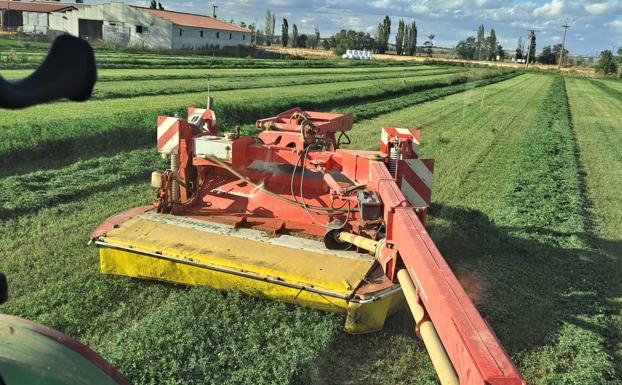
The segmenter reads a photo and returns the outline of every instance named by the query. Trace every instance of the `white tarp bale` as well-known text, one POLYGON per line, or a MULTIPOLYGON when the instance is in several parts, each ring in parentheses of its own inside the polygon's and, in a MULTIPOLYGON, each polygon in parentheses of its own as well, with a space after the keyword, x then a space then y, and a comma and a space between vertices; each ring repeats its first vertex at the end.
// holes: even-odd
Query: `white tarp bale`
POLYGON ((350 59, 367 60, 372 60, 373 58, 371 51, 363 50, 346 50, 346 53, 342 55, 342 58, 350 59))

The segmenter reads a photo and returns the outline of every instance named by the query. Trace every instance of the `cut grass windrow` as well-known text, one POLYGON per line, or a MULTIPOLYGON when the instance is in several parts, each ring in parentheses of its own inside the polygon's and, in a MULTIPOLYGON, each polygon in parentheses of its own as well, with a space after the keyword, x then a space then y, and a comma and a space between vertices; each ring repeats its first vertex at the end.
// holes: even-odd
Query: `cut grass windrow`
MULTIPOLYGON (((250 78, 260 76, 280 77, 279 76, 313 75, 382 74, 391 72, 396 73, 407 71, 426 71, 432 69, 445 69, 449 72, 453 69, 468 71, 468 68, 451 66, 414 64, 407 66, 371 66, 348 68, 286 68, 232 69, 220 69, 216 68, 204 69, 167 68, 163 69, 98 69, 98 83, 107 82, 137 80, 159 80, 166 79, 170 80, 183 79, 207 79, 208 75, 211 79, 218 79, 236 77, 250 78)), ((7 79, 20 79, 31 74, 32 70, 3 70, 1 75, 7 79)))
MULTIPOLYGON (((368 120, 351 134, 357 148, 377 147, 376 134, 381 126, 422 127, 422 155, 436 159, 433 201, 428 228, 431 235, 467 290, 526 376, 529 384, 618 384, 611 353, 607 293, 603 287, 619 280, 613 272, 617 271, 584 241, 585 227, 575 145, 562 78, 530 74, 368 120)), ((328 362, 319 370, 326 373, 327 383, 337 384, 346 380, 363 383, 379 378, 374 370, 356 363, 365 362, 363 354, 350 353, 357 351, 383 350, 385 340, 403 335, 404 323, 381 332, 384 336, 343 339, 332 354, 344 357, 343 363, 334 370, 334 363, 328 362), (340 368, 355 366, 358 379, 340 375, 340 368)), ((410 373, 411 378, 421 375, 416 368, 410 373)), ((410 359, 421 362, 425 357, 416 355, 410 359)))
MULTIPOLYGON (((589 242, 607 257, 600 260, 608 274, 598 278, 603 282, 603 296, 606 300, 611 317, 608 321, 609 325, 606 342, 612 351, 617 365, 617 380, 622 379, 622 280, 622 265, 620 261, 622 257, 622 196, 620 192, 620 182, 622 178, 622 155, 619 150, 622 146, 622 99, 615 97, 599 87, 589 80, 577 78, 566 78, 566 85, 572 113, 572 119, 580 152, 580 159, 585 190, 585 209, 589 219, 589 242)), ((622 82, 606 81, 613 87, 620 85, 622 91, 622 82)))
POLYGON ((145 181, 149 173, 154 170, 166 168, 166 165, 155 149, 142 149, 127 152, 123 152, 111 157, 102 157, 77 162, 65 168, 41 170, 27 174, 0 179, 0 203, 2 207, 2 217, 6 218, 67 202, 102 191, 108 191, 120 185, 141 181, 145 181))
MULTIPOLYGON (((4 207, 4 216, 9 217, 23 214, 59 203, 73 200, 92 192, 101 191, 129 181, 147 178, 149 172, 158 168, 158 158, 154 150, 140 149, 121 153, 110 157, 100 157, 78 162, 62 168, 49 167, 44 171, 40 171, 7 177, 0 180, 0 201, 4 207)), ((357 105, 350 108, 344 108, 344 112, 355 111, 355 122, 364 119, 444 96, 465 91, 465 84, 437 88, 383 101, 357 105)), ((514 76, 514 72, 500 76, 476 80, 467 83, 466 88, 471 89, 507 79, 514 76)))
POLYGON ((622 83, 616 82, 615 86, 612 85, 613 81, 595 80, 591 80, 592 84, 597 87, 608 95, 622 101, 622 86, 618 87, 618 85, 622 83))
MULTIPOLYGON (((324 84, 368 80, 398 79, 405 78, 433 76, 464 72, 462 68, 448 69, 440 69, 392 71, 380 73, 352 74, 327 75, 319 74, 306 75, 302 74, 290 76, 275 76, 231 77, 210 79, 209 87, 211 91, 263 88, 279 86, 299 86, 315 84, 324 84)), ((103 99, 136 97, 152 95, 167 95, 202 92, 206 92, 208 87, 206 78, 199 79, 195 78, 185 79, 178 79, 172 82, 168 78, 157 80, 144 80, 112 82, 104 82, 96 85, 91 100, 103 99)))
MULTIPOLYGON (((160 96, 88 102, 82 105, 66 103, 31 108, 26 115, 24 111, 4 113, 9 115, 2 125, 6 127, 0 149, 1 164, 4 170, 10 171, 10 164, 18 164, 26 160, 30 161, 52 157, 58 159, 60 154, 71 156, 94 146, 102 151, 112 148, 134 148, 152 144, 155 130, 154 123, 158 114, 184 116, 187 106, 204 104, 204 93, 173 96, 160 96)), ((408 80, 388 80, 380 87, 372 80, 322 85, 310 85, 302 89, 298 87, 284 87, 247 90, 223 91, 213 94, 216 99, 215 108, 220 126, 230 130, 236 125, 253 122, 259 117, 272 116, 295 105, 307 109, 329 109, 350 104, 405 95, 413 92, 462 83, 475 78, 464 74, 451 74, 431 77, 413 83, 408 80)), ((477 71, 482 77, 493 76, 501 71, 477 71)))
MULTIPOLYGON (((98 68, 151 68, 155 69, 162 68, 257 68, 340 68, 346 67, 351 68, 370 66, 405 66, 411 63, 395 61, 369 61, 347 60, 290 58, 285 60, 281 59, 269 59, 222 57, 209 56, 207 52, 200 54, 158 53, 136 52, 123 52, 125 53, 101 51, 95 50, 95 57, 98 68)), ((0 50, 0 61, 5 69, 23 69, 34 68, 39 65, 47 54, 47 50, 37 49, 23 50, 12 48, 7 50, 0 50)))
POLYGON ((352 112, 356 121, 359 121, 373 118, 377 116, 409 107, 458 93, 467 91, 471 89, 507 80, 518 75, 518 72, 509 72, 501 75, 481 78, 481 76, 474 76, 472 80, 468 80, 463 83, 436 88, 399 97, 379 101, 345 107, 336 109, 335 111, 345 113, 352 112))
POLYGON ((516 144, 519 149, 515 167, 510 175, 515 187, 505 195, 502 213, 503 221, 513 228, 510 234, 519 239, 540 242, 541 246, 533 255, 539 263, 539 268, 549 273, 549 285, 558 289, 556 303, 545 316, 557 319, 556 331, 546 335, 546 345, 524 355, 522 360, 527 376, 536 377, 541 384, 594 384, 601 385, 619 383, 619 378, 615 378, 615 368, 607 341, 608 313, 603 278, 608 276, 606 259, 587 242, 587 226, 583 205, 585 197, 580 181, 580 169, 564 78, 557 75, 541 109, 533 124, 529 136, 516 144))

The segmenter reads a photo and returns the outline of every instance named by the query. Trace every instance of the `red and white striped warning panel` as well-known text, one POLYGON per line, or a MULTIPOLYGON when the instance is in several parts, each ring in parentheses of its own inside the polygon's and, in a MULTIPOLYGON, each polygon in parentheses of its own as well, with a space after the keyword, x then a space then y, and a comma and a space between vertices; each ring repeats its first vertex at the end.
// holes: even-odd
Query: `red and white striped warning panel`
POLYGON ((180 139, 180 119, 172 117, 158 116, 157 139, 157 150, 163 154, 170 154, 178 148, 180 139))
POLYGON ((432 179, 434 164, 434 159, 422 159, 414 158, 401 160, 398 167, 398 180, 400 180, 400 187, 402 192, 414 208, 415 207, 420 208, 429 207, 431 200, 432 179))
POLYGON ((383 127, 381 134, 381 151, 386 153, 388 151, 387 147, 389 142, 395 138, 408 140, 412 141, 412 148, 414 153, 418 155, 420 136, 420 131, 416 129, 407 128, 403 128, 383 127))

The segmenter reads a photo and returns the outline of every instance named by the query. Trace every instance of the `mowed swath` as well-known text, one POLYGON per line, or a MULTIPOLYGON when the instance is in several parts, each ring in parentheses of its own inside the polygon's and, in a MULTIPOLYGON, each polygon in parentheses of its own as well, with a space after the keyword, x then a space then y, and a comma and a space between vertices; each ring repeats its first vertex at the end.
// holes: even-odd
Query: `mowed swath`
MULTIPOLYGON (((478 290, 489 280, 494 280, 494 286, 504 282, 512 282, 511 273, 503 264, 516 257, 508 255, 495 263, 493 255, 483 255, 479 261, 473 259, 477 254, 477 239, 473 233, 479 224, 468 222, 479 218, 474 215, 471 219, 460 217, 470 211, 476 212, 480 194, 491 195, 488 207, 498 204, 499 189, 494 186, 494 180, 503 177, 506 169, 512 167, 512 157, 501 158, 502 164, 495 169, 496 157, 512 148, 517 135, 524 136, 548 90, 551 80, 547 76, 524 75, 504 82, 473 90, 468 94, 458 94, 420 105, 380 116, 355 126, 352 134, 355 146, 370 149, 376 146, 371 138, 369 146, 367 138, 376 136, 382 126, 421 127, 422 156, 436 159, 432 198, 434 203, 431 213, 431 235, 460 277, 464 279, 468 291, 481 302, 483 298, 478 290), (467 241, 462 245, 454 243, 454 238, 467 241), (464 183, 478 188, 463 190, 464 183), (478 274, 478 268, 490 266, 481 270, 487 273, 478 274)), ((421 363, 427 360, 425 351, 399 350, 392 349, 393 344, 407 345, 415 341, 415 336, 403 333, 408 330, 410 319, 397 319, 379 335, 342 339, 344 345, 335 354, 346 352, 346 360, 336 365, 334 360, 327 360, 320 370, 329 372, 330 384, 340 384, 347 380, 356 383, 381 383, 385 379, 373 369, 378 365, 386 365, 402 383, 425 383, 430 369, 421 363), (373 350, 390 354, 391 359, 374 355, 370 365, 365 361, 366 353, 373 350), (352 367, 356 370, 345 370, 352 367)), ((518 317, 517 325, 523 321, 514 308, 504 301, 504 290, 509 290, 509 296, 514 290, 502 286, 487 292, 484 316, 493 322, 493 327, 514 355, 521 350, 513 344, 514 332, 501 321, 518 317)), ((498 235, 496 231, 489 235, 492 239, 498 235)), ((484 227, 481 231, 492 231, 484 227)))
MULTIPOLYGON (((6 216, 19 215, 54 204, 78 198, 91 191, 103 191, 108 186, 113 187, 119 183, 145 179, 151 169, 157 168, 153 137, 149 135, 147 149, 125 151, 126 146, 116 148, 112 156, 101 156, 108 153, 97 149, 92 149, 88 153, 82 150, 76 158, 70 156, 65 159, 46 160, 35 163, 32 159, 27 163, 5 169, 5 175, 11 175, 0 180, 0 194, 3 198, 4 212, 6 216), (43 166, 48 168, 44 171, 31 171, 43 166), (72 180, 82 180, 81 184, 71 183, 72 180), (89 159, 83 160, 86 156, 94 156, 89 159)), ((495 76, 489 79, 476 80, 467 84, 460 84, 436 88, 381 101, 374 101, 350 107, 340 107, 339 111, 354 112, 355 120, 373 117, 387 112, 439 98, 448 94, 453 94, 465 91, 466 87, 483 86, 491 82, 501 81, 507 76, 515 76, 510 73, 502 76, 495 76)))
MULTIPOLYGON (((191 93, 172 96, 159 96, 86 102, 76 112, 74 103, 61 103, 46 107, 48 115, 32 123, 27 115, 22 115, 20 124, 20 112, 11 115, 17 120, 5 131, 4 141, 0 145, 0 152, 3 156, 2 163, 23 166, 29 161, 46 158, 60 150, 66 156, 72 156, 85 150, 94 149, 89 145, 97 141, 99 151, 143 145, 151 142, 152 125, 158 115, 185 115, 187 106, 204 105, 205 94, 191 93), (148 105, 157 99, 159 103, 148 105)), ((270 116, 294 106, 301 106, 311 109, 327 109, 372 101, 382 101, 397 96, 406 95, 417 90, 431 90, 445 86, 474 82, 502 80, 507 75, 504 71, 477 70, 462 74, 452 74, 428 76, 414 80, 406 79, 383 81, 381 86, 370 86, 375 81, 356 82, 316 85, 302 88, 292 86, 288 87, 248 90, 224 91, 213 94, 219 97, 215 107, 220 126, 230 129, 237 124, 251 123, 259 116, 270 116), (331 92, 337 88, 342 92, 331 92)), ((40 110, 41 116, 46 115, 40 110)))
MULTIPOLYGON (((27 110, 13 112, 2 120, 1 126, 9 126, 10 124, 30 121, 33 114, 40 116, 38 123, 77 116, 98 118, 112 114, 133 111, 140 109, 148 109, 159 108, 164 110, 174 108, 183 104, 204 103, 207 91, 206 89, 199 92, 193 92, 176 95, 169 95, 89 101, 79 104, 66 102, 37 106, 27 110)), ((242 101, 250 103, 257 102, 267 97, 285 97, 296 96, 302 94, 325 93, 329 91, 335 93, 359 89, 368 89, 372 87, 378 88, 378 83, 373 79, 331 84, 315 84, 306 86, 304 92, 297 86, 274 86, 250 90, 242 89, 238 90, 214 92, 212 96, 220 102, 235 101, 242 101)), ((401 85, 403 80, 414 81, 418 78, 415 74, 404 78, 388 80, 383 82, 380 88, 401 85)), ((447 73, 433 76, 425 76, 426 81, 444 78, 452 75, 447 73)))
MULTIPOLYGON (((607 256, 605 269, 610 273, 606 293, 611 318, 607 322, 613 331, 610 338, 611 349, 617 364, 617 372, 622 374, 622 285, 619 279, 622 274, 622 268, 620 262, 622 258, 622 196, 620 192, 620 181, 622 181, 622 122, 622 100, 596 87, 589 80, 569 78, 566 82, 582 168, 585 172, 586 194, 586 207, 590 216, 592 241, 594 246, 607 256)), ((607 85, 622 90, 621 83, 608 81, 607 85)))
MULTIPOLYGON (((62 198, 63 191, 72 186, 57 186, 60 199, 52 197, 44 206, 38 205, 31 208, 43 209, 38 212, 9 220, 2 224, 2 255, 11 253, 11 257, 0 261, 1 266, 17 283, 13 288, 14 297, 7 311, 39 320, 64 331, 108 354, 113 359, 119 355, 107 341, 115 341, 115 337, 124 335, 123 341, 129 345, 142 340, 139 328, 135 331, 117 325, 139 325, 142 319, 151 322, 158 317, 159 309, 177 314, 185 310, 174 306, 188 306, 178 299, 185 296, 183 289, 150 282, 139 282, 102 276, 98 273, 94 250, 83 244, 90 229, 105 217, 124 208, 148 203, 151 195, 148 185, 135 183, 132 175, 145 175, 140 157, 151 158, 151 154, 140 151, 133 155, 136 160, 126 163, 128 178, 114 178, 91 185, 92 193, 82 190, 69 202, 62 198), (24 242, 34 228, 37 232, 40 242, 24 242), (176 295, 169 303, 168 298, 172 292, 176 295), (25 262, 29 265, 29 269, 20 268, 25 262), (110 189, 104 189, 105 182, 110 184, 110 189), (28 254, 27 262, 22 256, 28 254)), ((257 335, 270 335, 269 330, 282 330, 282 336, 288 336, 294 330, 306 330, 310 333, 293 344, 291 338, 281 341, 275 340, 270 344, 263 343, 263 355, 254 355, 255 363, 248 357, 244 358, 243 365, 255 379, 268 376, 266 381, 286 383, 303 371, 303 363, 315 357, 330 344, 327 338, 337 332, 340 324, 332 314, 312 313, 305 309, 291 309, 283 305, 244 297, 238 303, 234 301, 232 311, 236 319, 249 318, 248 310, 255 303, 268 313, 291 314, 294 318, 289 320, 267 315, 275 322, 271 327, 259 312, 256 321, 252 321, 257 335), (281 357, 287 362, 281 366, 289 368, 285 372, 276 374, 266 369, 281 357), (252 372, 257 367, 265 370, 252 372)), ((204 320, 202 337, 211 336, 226 350, 236 346, 229 341, 225 325, 219 326, 215 320, 204 320)), ((57 176, 79 175, 93 179, 98 177, 90 173, 84 174, 81 169, 96 166, 89 163, 58 172, 57 176)), ((223 305, 231 303, 230 299, 215 297, 210 301, 223 305)), ((180 365, 174 359, 172 367, 165 375, 175 377, 175 369, 180 365)), ((64 116, 60 112, 57 118, 65 118, 75 115, 75 109, 67 109, 64 116)), ((115 167, 106 169, 109 161, 103 161, 102 176, 107 175, 115 167)), ((196 328, 196 321, 189 318, 183 328, 196 328)), ((257 342, 252 337, 241 345, 254 346, 257 342)), ((26 185, 20 187, 39 189, 41 184, 26 185)), ((112 164, 123 164, 123 159, 111 159, 112 164)), ((98 116, 84 114, 84 118, 97 120, 98 116)), ((196 342, 188 338, 187 346, 197 346, 196 342)), ((59 102, 48 110, 66 105, 59 102)), ((143 372, 150 373, 154 368, 145 367, 143 372)), ((211 357, 206 350, 201 355, 211 357)), ((22 208, 31 207, 26 201, 22 208)), ((118 362, 120 367, 130 363, 118 362)), ((37 198, 34 190, 30 197, 37 198)), ((298 94, 292 90, 291 98, 298 94)), ((109 108, 103 102, 101 108, 109 108)))
MULTIPOLYGON (((446 69, 461 69, 456 67, 423 65, 413 65, 409 66, 387 66, 383 67, 371 66, 364 67, 328 68, 244 68, 240 69, 232 68, 205 68, 193 69, 181 68, 135 69, 98 69, 98 81, 103 82, 119 80, 143 80, 152 79, 156 80, 165 78, 172 79, 205 79, 209 76, 215 78, 246 77, 255 77, 264 75, 273 76, 314 75, 334 75, 347 74, 352 75, 361 74, 390 73, 413 70, 446 69)), ((34 69, 25 69, 13 70, 9 69, 2 72, 3 76, 8 79, 16 79, 24 77, 32 73, 34 69)))
MULTIPOLYGON (((304 86, 308 85, 358 81, 364 80, 403 79, 415 76, 423 78, 429 76, 441 75, 453 73, 466 72, 462 69, 435 69, 421 70, 417 69, 412 71, 405 69, 399 72, 393 71, 378 73, 348 74, 297 74, 290 76, 282 76, 258 75, 250 77, 245 76, 237 77, 210 78, 209 87, 211 91, 263 88, 272 87, 277 85, 288 86, 304 86)), ((202 78, 180 79, 171 80, 166 78, 155 80, 112 81, 99 83, 95 88, 93 99, 106 99, 114 97, 134 97, 144 95, 150 95, 177 94, 193 92, 207 92, 208 83, 207 76, 202 78)))
MULTIPOLYGON (((436 158, 429 231, 531 384, 553 384, 563 371, 565 384, 614 383, 599 329, 622 330, 622 316, 601 323, 596 318, 621 308, 591 297, 593 286, 582 284, 582 276, 562 267, 575 266, 597 281, 594 267, 577 257, 600 260, 568 231, 581 228, 583 222, 556 224, 525 221, 550 215, 548 204, 579 213, 572 181, 577 165, 568 149, 570 126, 540 125, 550 111, 559 112, 559 105, 546 104, 550 90, 559 90, 559 80, 551 76, 528 74, 474 89, 446 83, 451 77, 484 72, 480 70, 431 66, 380 66, 305 68, 277 60, 215 59, 223 66, 274 66, 270 68, 234 68, 206 69, 204 58, 190 57, 188 64, 198 68, 165 68, 184 55, 135 55, 129 64, 137 69, 101 69, 100 98, 115 97, 81 104, 63 102, 1 116, 8 135, 4 146, 20 146, 15 154, 28 154, 42 146, 41 137, 60 146, 73 135, 92 136, 107 152, 84 152, 85 159, 73 153, 65 164, 26 162, 23 174, 0 179, 0 201, 10 201, 14 213, 0 225, 0 267, 12 277, 13 299, 4 310, 38 320, 60 329, 95 347, 137 382, 186 382, 205 377, 221 383, 370 383, 435 384, 435 376, 424 349, 412 332, 412 320, 404 313, 390 320, 385 331, 369 336, 341 335, 337 316, 232 294, 228 296, 206 288, 193 289, 98 274, 96 252, 84 244, 90 229, 109 214, 150 202, 151 190, 147 183, 149 169, 165 167, 147 143, 155 144, 155 115, 205 103, 204 76, 210 72, 216 104, 251 121, 269 104, 314 101, 345 112, 350 106, 368 120, 357 122, 352 132, 353 148, 377 149, 382 126, 422 128, 422 156, 436 158), (540 179, 522 180, 520 171, 550 167, 567 185, 540 179), (555 163, 555 157, 541 156, 544 167, 534 163, 530 152, 561 149, 562 165, 555 163), (127 125, 146 138, 123 144, 113 141, 114 133, 129 132, 127 125), (404 82, 430 84, 431 89, 404 94, 398 91, 404 82), (588 302, 609 309, 593 316, 575 304, 588 302), (541 185, 559 191, 550 197, 532 187, 541 185), (13 137, 9 130, 15 124, 27 130, 13 137), (141 147, 112 157, 114 150, 128 150, 141 147), (443 98, 442 87, 455 94, 443 98), (384 113, 390 104, 398 107, 394 112, 384 113), (591 331, 573 318, 594 326, 591 331)), ((589 195, 595 203, 590 209, 600 247, 614 255, 620 249, 617 190, 620 137, 620 102, 583 80, 567 79, 567 87, 589 195), (600 140, 591 140, 596 126, 600 140), (586 95, 589 103, 575 102, 586 95)), ((112 67, 122 65, 123 53, 100 54, 100 62, 112 67)), ((619 286, 611 285, 609 300, 619 303, 619 286)), ((10 76, 19 77, 28 70, 12 70, 10 76)))
MULTIPOLYGON (((164 305, 172 289, 176 294, 178 289, 147 282, 122 281, 99 276, 93 250, 86 247, 83 242, 90 228, 105 216, 124 208, 146 203, 151 195, 147 184, 134 184, 130 178, 114 181, 109 191, 104 191, 85 196, 76 196, 72 203, 50 203, 53 207, 44 209, 35 214, 20 217, 6 223, 7 226, 17 226, 18 238, 25 239, 28 228, 42 229, 39 233, 44 242, 34 244, 25 242, 16 243, 3 240, 2 244, 13 250, 16 257, 2 262, 21 284, 15 288, 16 300, 11 305, 10 311, 41 320, 68 332, 95 346, 100 346, 111 354, 110 348, 103 346, 104 342, 124 333, 115 325, 122 324, 138 324, 148 313, 150 320, 158 315, 157 309, 180 305, 164 305), (31 256, 29 261, 35 268, 30 271, 19 270, 20 255, 27 254, 31 256), (57 290, 62 293, 79 293, 68 298, 60 294, 54 296, 48 306, 44 302, 45 294, 57 290), (28 277, 53 277, 43 286, 28 277), (55 226, 46 226, 62 212, 64 220, 55 222, 55 226), (116 303, 114 308, 101 309, 101 303, 116 303), (66 275, 66 266, 72 266, 73 274, 66 275), (71 232, 68 237, 61 237, 62 232, 71 232), (50 250, 54 250, 50 263, 50 250), (65 304, 58 308, 59 300, 65 304), (90 320, 87 327, 84 320, 90 320), (95 293, 89 296, 84 292, 95 293)), ((323 322, 329 322, 335 333, 338 329, 338 322, 330 323, 333 316, 329 314, 321 314, 323 322)), ((431 370, 424 354, 418 370, 431 370)), ((329 344, 325 343, 309 353, 314 356, 329 344)), ((127 343, 134 337, 131 330, 127 329, 127 343)), ((290 359, 289 364, 293 369, 302 367, 290 359)), ((206 320, 204 326, 217 325, 214 321, 206 320)), ((301 340, 300 348, 309 343, 301 340)), ((273 345, 274 349, 288 350, 273 345)), ((411 341, 413 349, 418 345, 411 341)), ((223 298, 221 303, 227 303, 227 299, 223 298)), ((136 167, 130 162, 127 167, 136 167)), ((299 325, 310 330, 309 326, 299 325)), ((249 367, 254 365, 246 361, 249 367)))

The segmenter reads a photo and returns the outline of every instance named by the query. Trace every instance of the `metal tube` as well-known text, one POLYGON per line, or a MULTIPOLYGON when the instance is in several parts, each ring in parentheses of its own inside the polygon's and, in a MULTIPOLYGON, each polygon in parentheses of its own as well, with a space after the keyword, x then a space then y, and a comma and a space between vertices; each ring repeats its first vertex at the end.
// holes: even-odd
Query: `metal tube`
POLYGON ((418 294, 409 274, 406 269, 402 269, 397 272, 397 277, 415 321, 419 326, 419 332, 427 350, 442 385, 459 385, 459 379, 434 327, 432 323, 429 319, 425 319, 425 310, 418 300, 418 294))
POLYGON ((375 253, 377 247, 379 242, 377 241, 350 233, 344 231, 339 234, 339 240, 343 242, 347 242, 353 244, 358 247, 375 253))
POLYGON ((179 198, 180 194, 179 185, 177 179, 179 167, 179 157, 177 153, 173 152, 171 155, 171 169, 174 178, 172 182, 172 203, 175 205, 179 204, 179 198))

